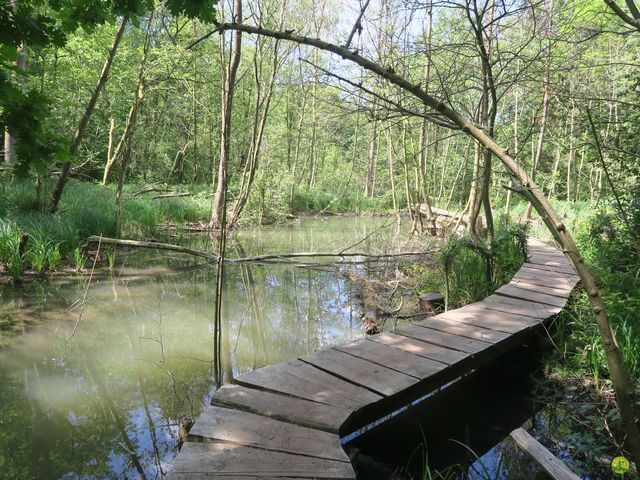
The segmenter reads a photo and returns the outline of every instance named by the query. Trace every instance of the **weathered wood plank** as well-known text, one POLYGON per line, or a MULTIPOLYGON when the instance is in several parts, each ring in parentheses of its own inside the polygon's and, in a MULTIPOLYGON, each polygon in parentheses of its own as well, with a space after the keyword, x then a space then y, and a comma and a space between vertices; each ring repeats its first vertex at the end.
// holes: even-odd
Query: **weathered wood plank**
POLYGON ((551 267, 555 269, 567 270, 574 271, 573 266, 565 259, 556 258, 548 256, 538 255, 537 254, 531 256, 527 259, 527 263, 537 265, 548 267, 551 267))
POLYGON ((562 308, 567 304, 567 297, 563 298, 526 289, 521 288, 513 284, 507 284, 499 288, 495 293, 509 297, 521 299, 544 304, 562 308))
POLYGON ((529 268, 533 269, 553 272, 557 273, 561 273, 567 276, 573 276, 579 278, 576 273, 573 267, 550 266, 542 264, 526 262, 524 265, 529 268))
POLYGON ((474 325, 460 322, 449 319, 440 315, 436 315, 414 323, 414 324, 424 326, 433 329, 452 334, 495 344, 509 337, 508 333, 492 330, 474 325))
POLYGON ((268 366, 240 376, 235 379, 238 384, 250 387, 256 387, 283 393, 304 399, 348 409, 355 410, 363 406, 381 399, 382 397, 366 389, 344 381, 300 361, 296 360, 280 364, 268 366))
POLYGON ((490 309, 484 304, 475 304, 469 306, 443 313, 441 316, 448 319, 460 322, 478 326, 510 334, 516 333, 538 324, 540 320, 535 318, 526 317, 502 311, 490 309))
MULTIPOLYGON (((274 480, 275 477, 279 480, 304 480, 300 478, 285 477, 277 476, 279 477, 251 476, 247 476, 243 475, 241 476, 234 475, 230 476, 218 477, 227 480, 274 480)), ((168 477, 169 480, 198 480, 212 478, 212 476, 208 473, 190 473, 186 474, 176 473, 171 473, 168 477)))
POLYGON ((533 285, 550 286, 557 289, 570 291, 574 289, 577 283, 574 279, 567 277, 562 274, 547 272, 547 275, 542 275, 530 272, 527 268, 522 268, 513 278, 513 280, 521 280, 533 285))
POLYGON ((536 247, 528 246, 528 254, 536 254, 566 258, 565 254, 559 250, 549 247, 536 247))
POLYGON ((401 335, 405 335, 444 347, 451 350, 451 349, 473 354, 480 352, 492 346, 491 343, 444 332, 430 328, 428 324, 423 323, 419 323, 414 326, 402 328, 394 332, 401 335))
POLYGON ((300 425, 337 433, 339 428, 346 420, 352 412, 350 409, 339 407, 256 389, 247 388, 240 385, 229 384, 223 386, 215 392, 213 400, 215 404, 231 407, 236 407, 258 414, 300 425))
POLYGON ((186 442, 175 460, 173 470, 169 478, 174 480, 178 478, 195 478, 199 474, 205 474, 214 478, 222 478, 226 480, 230 477, 267 478, 271 479, 283 477, 307 479, 333 479, 338 480, 355 479, 355 474, 350 463, 260 449, 226 443, 196 442, 186 442))
POLYGON ((557 256, 541 254, 533 254, 528 257, 527 263, 532 264, 538 264, 555 267, 559 267, 565 269, 573 269, 573 265, 563 256, 557 256))
MULTIPOLYGON (((370 340, 401 350, 410 354, 418 355, 442 363, 441 371, 446 365, 452 365, 470 356, 463 352, 447 349, 408 335, 414 330, 408 327, 394 332, 386 332, 370 337, 370 340)), ((422 335, 422 328, 417 326, 413 329, 418 329, 416 336, 422 335)))
POLYGON ((530 291, 538 293, 555 296, 560 298, 567 299, 570 297, 572 290, 563 288, 556 288, 549 286, 532 284, 524 279, 517 278, 511 280, 510 284, 519 288, 530 291))
POLYGON ((544 320, 557 313, 561 310, 559 307, 543 304, 522 299, 514 298, 494 294, 477 303, 485 308, 537 319, 544 320))
POLYGON ((341 447, 338 435, 288 423, 244 411, 216 406, 206 408, 201 414, 189 433, 189 439, 193 441, 219 441, 283 452, 345 462, 349 462, 349 458, 341 447))
POLYGON ((522 428, 514 429, 510 434, 511 438, 516 442, 516 444, 532 457, 554 480, 578 480, 581 478, 572 472, 563 462, 554 455, 522 428))
POLYGON ((566 279, 568 281, 573 281, 578 282, 580 279, 577 273, 573 270, 563 269, 558 270, 542 265, 525 262, 518 273, 525 273, 532 274, 538 277, 542 278, 546 276, 555 276, 566 279))
POLYGON ((434 374, 443 369, 443 365, 426 358, 394 348, 378 342, 371 342, 375 336, 345 345, 334 347, 338 350, 355 356, 416 378, 422 379, 434 374))
POLYGON ((353 383, 364 387, 384 396, 389 396, 399 392, 413 385, 419 381, 415 378, 334 349, 320 351, 299 359, 303 361, 353 383))

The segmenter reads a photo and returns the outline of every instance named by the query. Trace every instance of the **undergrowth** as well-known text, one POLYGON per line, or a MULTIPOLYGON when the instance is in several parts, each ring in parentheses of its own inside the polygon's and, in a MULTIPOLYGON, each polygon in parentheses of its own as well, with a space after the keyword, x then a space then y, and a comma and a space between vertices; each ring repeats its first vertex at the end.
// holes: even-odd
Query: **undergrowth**
POLYGON ((497 229, 493 239, 489 245, 479 245, 467 237, 457 238, 452 240, 442 248, 438 256, 443 274, 445 299, 446 308, 454 308, 477 301, 491 294, 498 288, 509 281, 518 270, 527 257, 527 231, 518 225, 500 224, 497 229))
MULTIPOLYGON (((61 200, 58 214, 53 215, 43 212, 39 205, 33 181, 13 181, 3 182, 0 192, 0 263, 5 273, 17 280, 25 269, 31 269, 40 274, 58 267, 63 260, 79 268, 84 262, 78 249, 89 235, 115 236, 116 231, 114 221, 115 185, 104 186, 96 183, 70 181, 61 200), (24 251, 19 252, 20 240, 25 235, 29 236, 24 251)), ((122 237, 150 239, 162 235, 161 225, 166 223, 183 224, 189 222, 198 222, 208 218, 212 202, 206 190, 201 188, 189 197, 162 198, 154 199, 152 193, 134 197, 133 193, 140 187, 131 185, 126 187, 123 205, 122 237)), ((47 198, 51 185, 45 185, 42 197, 47 198)))

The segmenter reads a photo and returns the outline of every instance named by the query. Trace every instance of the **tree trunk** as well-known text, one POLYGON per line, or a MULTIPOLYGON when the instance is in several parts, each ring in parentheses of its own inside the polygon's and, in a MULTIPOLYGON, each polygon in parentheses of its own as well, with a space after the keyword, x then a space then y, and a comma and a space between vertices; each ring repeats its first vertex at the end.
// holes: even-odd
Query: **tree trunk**
POLYGON ((375 111, 376 104, 374 100, 374 119, 371 123, 371 134, 369 148, 367 170, 364 189, 364 193, 365 197, 373 197, 374 185, 375 171, 378 149, 377 141, 378 131, 378 121, 375 117, 377 114, 375 111))
MULTIPOLYGON (((138 73, 135 96, 133 103, 130 109, 125 128, 125 130, 113 156, 113 160, 117 159, 119 155, 122 155, 119 166, 118 184, 116 193, 115 212, 115 229, 118 236, 120 235, 121 225, 122 196, 126 173, 131 154, 131 141, 136 120, 138 108, 144 96, 144 79, 153 28, 153 24, 154 12, 152 11, 149 17, 144 45, 138 73)), ((103 183, 106 183, 109 171, 105 168, 103 183)))
MULTIPOLYGON (((242 35, 241 31, 235 30, 232 33, 230 58, 223 83, 222 100, 222 115, 221 134, 220 157, 218 168, 218 175, 216 192, 214 198, 211 218, 208 226, 212 229, 220 228, 223 217, 223 209, 225 208, 227 183, 227 166, 230 156, 231 128, 233 97, 237 70, 240 62, 241 52, 241 40, 242 35)), ((242 0, 234 0, 233 22, 239 25, 242 21, 242 0)))
MULTIPOLYGON (((127 22, 127 17, 124 17, 121 22, 98 80, 91 97, 80 120, 78 127, 75 133, 72 145, 69 152, 72 159, 74 158, 78 150, 87 126, 92 115, 99 96, 108 78, 109 73, 119 45, 123 36, 127 22)), ((57 183, 52 195, 51 203, 49 207, 49 212, 53 214, 57 212, 60 200, 67 182, 71 167, 71 162, 67 162, 63 166, 57 183)))
POLYGON ((398 213, 398 206, 396 189, 395 176, 395 149, 393 145, 392 137, 391 132, 391 125, 386 130, 387 151, 388 161, 388 165, 392 198, 392 204, 394 211, 398 213))
MULTIPOLYGON (((14 166, 17 162, 17 157, 15 151, 15 140, 5 129, 4 136, 4 159, 7 165, 14 166)), ((27 66, 27 48, 25 44, 23 44, 18 48, 17 67, 18 71, 26 72, 27 66)), ((11 6, 14 11, 18 8, 18 0, 11 0, 11 6)))
MULTIPOLYGON (((261 45, 256 45, 254 60, 254 74, 256 94, 251 144, 245 165, 240 192, 230 219, 227 226, 230 230, 236 225, 249 198, 257 170, 266 126, 270 110, 278 70, 287 56, 288 52, 280 57, 279 53, 280 40, 276 40, 273 45, 271 70, 266 90, 262 93, 261 77, 262 69, 262 60, 259 56, 263 50, 261 45)), ((279 25, 282 26, 287 2, 283 0, 281 11, 279 25)))

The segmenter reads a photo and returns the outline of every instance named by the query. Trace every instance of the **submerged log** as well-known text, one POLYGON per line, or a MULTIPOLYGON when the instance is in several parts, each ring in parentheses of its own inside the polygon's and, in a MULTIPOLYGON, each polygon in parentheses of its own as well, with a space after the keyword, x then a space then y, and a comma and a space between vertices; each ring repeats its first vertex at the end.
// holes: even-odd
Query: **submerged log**
MULTIPOLYGON (((468 227, 470 219, 468 213, 454 212, 434 207, 431 207, 431 211, 432 217, 438 225, 451 228, 456 226, 457 224, 461 223, 468 227)), ((484 227, 484 216, 479 215, 476 222, 476 229, 479 231, 483 231, 484 227)), ((422 216, 428 217, 428 212, 426 204, 421 204, 419 211, 422 216)))

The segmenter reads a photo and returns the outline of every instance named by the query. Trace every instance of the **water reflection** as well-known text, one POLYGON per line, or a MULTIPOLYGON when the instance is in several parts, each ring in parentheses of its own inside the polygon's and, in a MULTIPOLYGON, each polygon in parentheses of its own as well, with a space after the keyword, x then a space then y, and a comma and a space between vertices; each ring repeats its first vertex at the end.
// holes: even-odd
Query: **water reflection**
MULTIPOLYGON (((0 385, 0 468, 2 478, 76 479, 81 478, 161 478, 169 469, 178 444, 179 419, 195 416, 208 401, 213 381, 213 288, 215 273, 212 268, 195 268, 193 259, 150 251, 119 256, 126 269, 163 268, 163 274, 149 277, 138 275, 97 276, 87 291, 87 300, 76 334, 72 334, 80 309, 69 309, 85 296, 85 281, 33 283, 20 288, 0 288, 0 385)), ((333 268, 301 269, 290 265, 228 265, 222 340, 222 366, 227 379, 265 364, 284 361, 333 344, 348 342, 363 335, 357 306, 350 300, 348 286, 333 268)), ((242 256, 291 251, 336 251, 358 242, 376 230, 357 250, 381 253, 392 251, 392 245, 402 245, 402 234, 394 227, 384 227, 386 219, 306 219, 294 227, 272 228, 240 233, 229 244, 229 255, 242 256)), ((211 248, 209 237, 191 239, 192 247, 211 248)))

